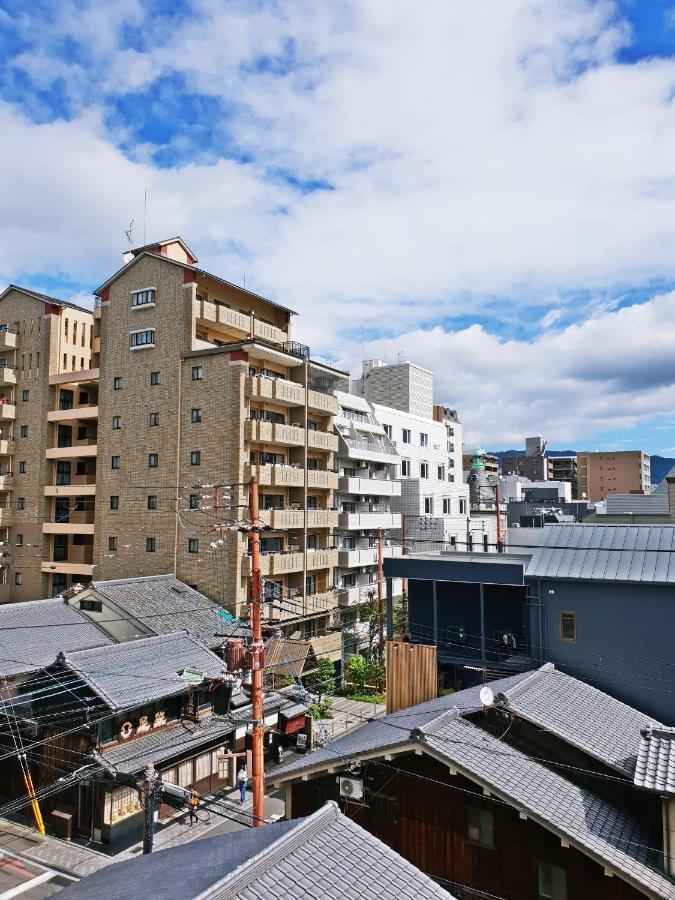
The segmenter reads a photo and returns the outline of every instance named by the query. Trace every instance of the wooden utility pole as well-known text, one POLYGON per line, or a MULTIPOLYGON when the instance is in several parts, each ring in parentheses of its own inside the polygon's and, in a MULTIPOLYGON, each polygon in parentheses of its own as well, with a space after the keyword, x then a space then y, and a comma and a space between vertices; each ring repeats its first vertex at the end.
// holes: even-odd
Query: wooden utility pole
POLYGON ((148 854, 152 852, 154 840, 154 816, 157 785, 159 774, 155 769, 153 763, 149 763, 144 772, 144 820, 143 843, 143 854, 148 854))
MULTIPOLYGON (((384 666, 385 653, 384 638, 384 608, 383 585, 383 566, 382 543, 382 529, 378 527, 378 541, 377 548, 378 570, 378 616, 379 638, 379 657, 380 667, 384 666)), ((379 686, 381 691, 384 685, 381 677, 379 686)))
POLYGON ((496 519, 496 549, 497 553, 502 553, 501 528, 500 494, 500 492, 498 480, 495 486, 496 519))
MULTIPOLYGON (((409 640, 408 627, 408 580, 404 577, 402 580, 402 604, 401 627, 401 636, 403 641, 409 640)), ((402 513, 402 555, 407 555, 407 513, 402 513)))
POLYGON ((250 663, 252 675, 252 711, 253 717, 252 754, 253 808, 254 828, 264 824, 264 759, 263 754, 264 734, 263 685, 263 672, 265 663, 261 624, 261 611, 263 590, 260 566, 260 529, 258 484, 255 474, 250 481, 251 549, 251 616, 252 642, 250 650, 250 663))

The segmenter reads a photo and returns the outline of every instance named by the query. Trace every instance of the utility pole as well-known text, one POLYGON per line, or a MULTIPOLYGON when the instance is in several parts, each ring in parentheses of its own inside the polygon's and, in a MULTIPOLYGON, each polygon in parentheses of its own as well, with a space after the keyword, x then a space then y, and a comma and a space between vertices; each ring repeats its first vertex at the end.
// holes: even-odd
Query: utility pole
POLYGON ((499 482, 497 481, 495 488, 496 518, 496 549, 497 553, 502 553, 501 528, 500 494, 499 482))
MULTIPOLYGON (((407 578, 402 578, 402 595, 401 636, 403 641, 409 641, 408 626, 408 582, 407 578)), ((402 555, 407 555, 407 513, 402 513, 402 555)))
MULTIPOLYGON (((381 670, 384 665, 384 609, 383 586, 383 567, 382 544, 382 529, 378 527, 378 543, 377 548, 378 570, 378 615, 379 637, 379 660, 381 670)), ((381 674, 379 687, 381 692, 383 688, 383 679, 381 674)))
POLYGON ((255 474, 250 480, 250 512, 252 524, 250 533, 251 549, 251 615, 252 643, 250 649, 250 662, 252 677, 252 707, 253 721, 252 746, 253 813, 254 819, 253 824, 256 828, 264 823, 264 749, 263 671, 265 663, 261 624, 262 588, 262 580, 260 566, 260 529, 258 483, 255 474))
POLYGON ((144 821, 143 844, 143 854, 148 854, 152 852, 154 839, 154 817, 156 793, 159 782, 159 774, 155 769, 153 763, 149 763, 144 772, 144 821))

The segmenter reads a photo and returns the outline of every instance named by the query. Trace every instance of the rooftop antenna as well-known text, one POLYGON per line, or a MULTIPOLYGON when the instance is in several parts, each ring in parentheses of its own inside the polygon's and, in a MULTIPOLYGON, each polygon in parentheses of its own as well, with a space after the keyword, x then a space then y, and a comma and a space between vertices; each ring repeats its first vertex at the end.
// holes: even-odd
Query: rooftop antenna
POLYGON ((136 229, 133 218, 131 219, 128 227, 124 232, 128 241, 130 248, 132 244, 133 233, 136 229))

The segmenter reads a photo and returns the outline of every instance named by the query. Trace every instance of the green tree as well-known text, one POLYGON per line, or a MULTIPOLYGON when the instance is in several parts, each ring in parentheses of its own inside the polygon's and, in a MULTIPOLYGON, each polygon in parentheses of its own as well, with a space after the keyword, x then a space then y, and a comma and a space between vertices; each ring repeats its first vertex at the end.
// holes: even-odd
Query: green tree
POLYGON ((366 659, 359 655, 352 655, 347 662, 346 679, 349 684, 350 693, 363 694, 365 690, 367 663, 366 659))
POLYGON ((305 677, 305 685, 306 689, 317 696, 317 705, 322 710, 329 707, 330 703, 326 700, 334 695, 335 687, 335 669, 333 663, 328 659, 323 658, 318 661, 318 665, 316 670, 305 677))

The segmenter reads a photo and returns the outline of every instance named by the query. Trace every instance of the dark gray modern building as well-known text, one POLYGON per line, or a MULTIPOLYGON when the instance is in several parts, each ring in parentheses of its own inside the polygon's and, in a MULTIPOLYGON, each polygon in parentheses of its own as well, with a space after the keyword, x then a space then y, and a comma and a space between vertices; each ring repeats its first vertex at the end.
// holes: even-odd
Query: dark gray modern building
POLYGON ((519 548, 517 553, 471 555, 464 553, 421 554, 388 559, 384 563, 389 610, 392 603, 391 578, 408 578, 408 616, 411 641, 438 645, 439 665, 447 685, 458 689, 480 680, 517 672, 546 661, 664 722, 675 723, 675 525, 631 525, 566 524, 546 526, 540 547, 519 548))

